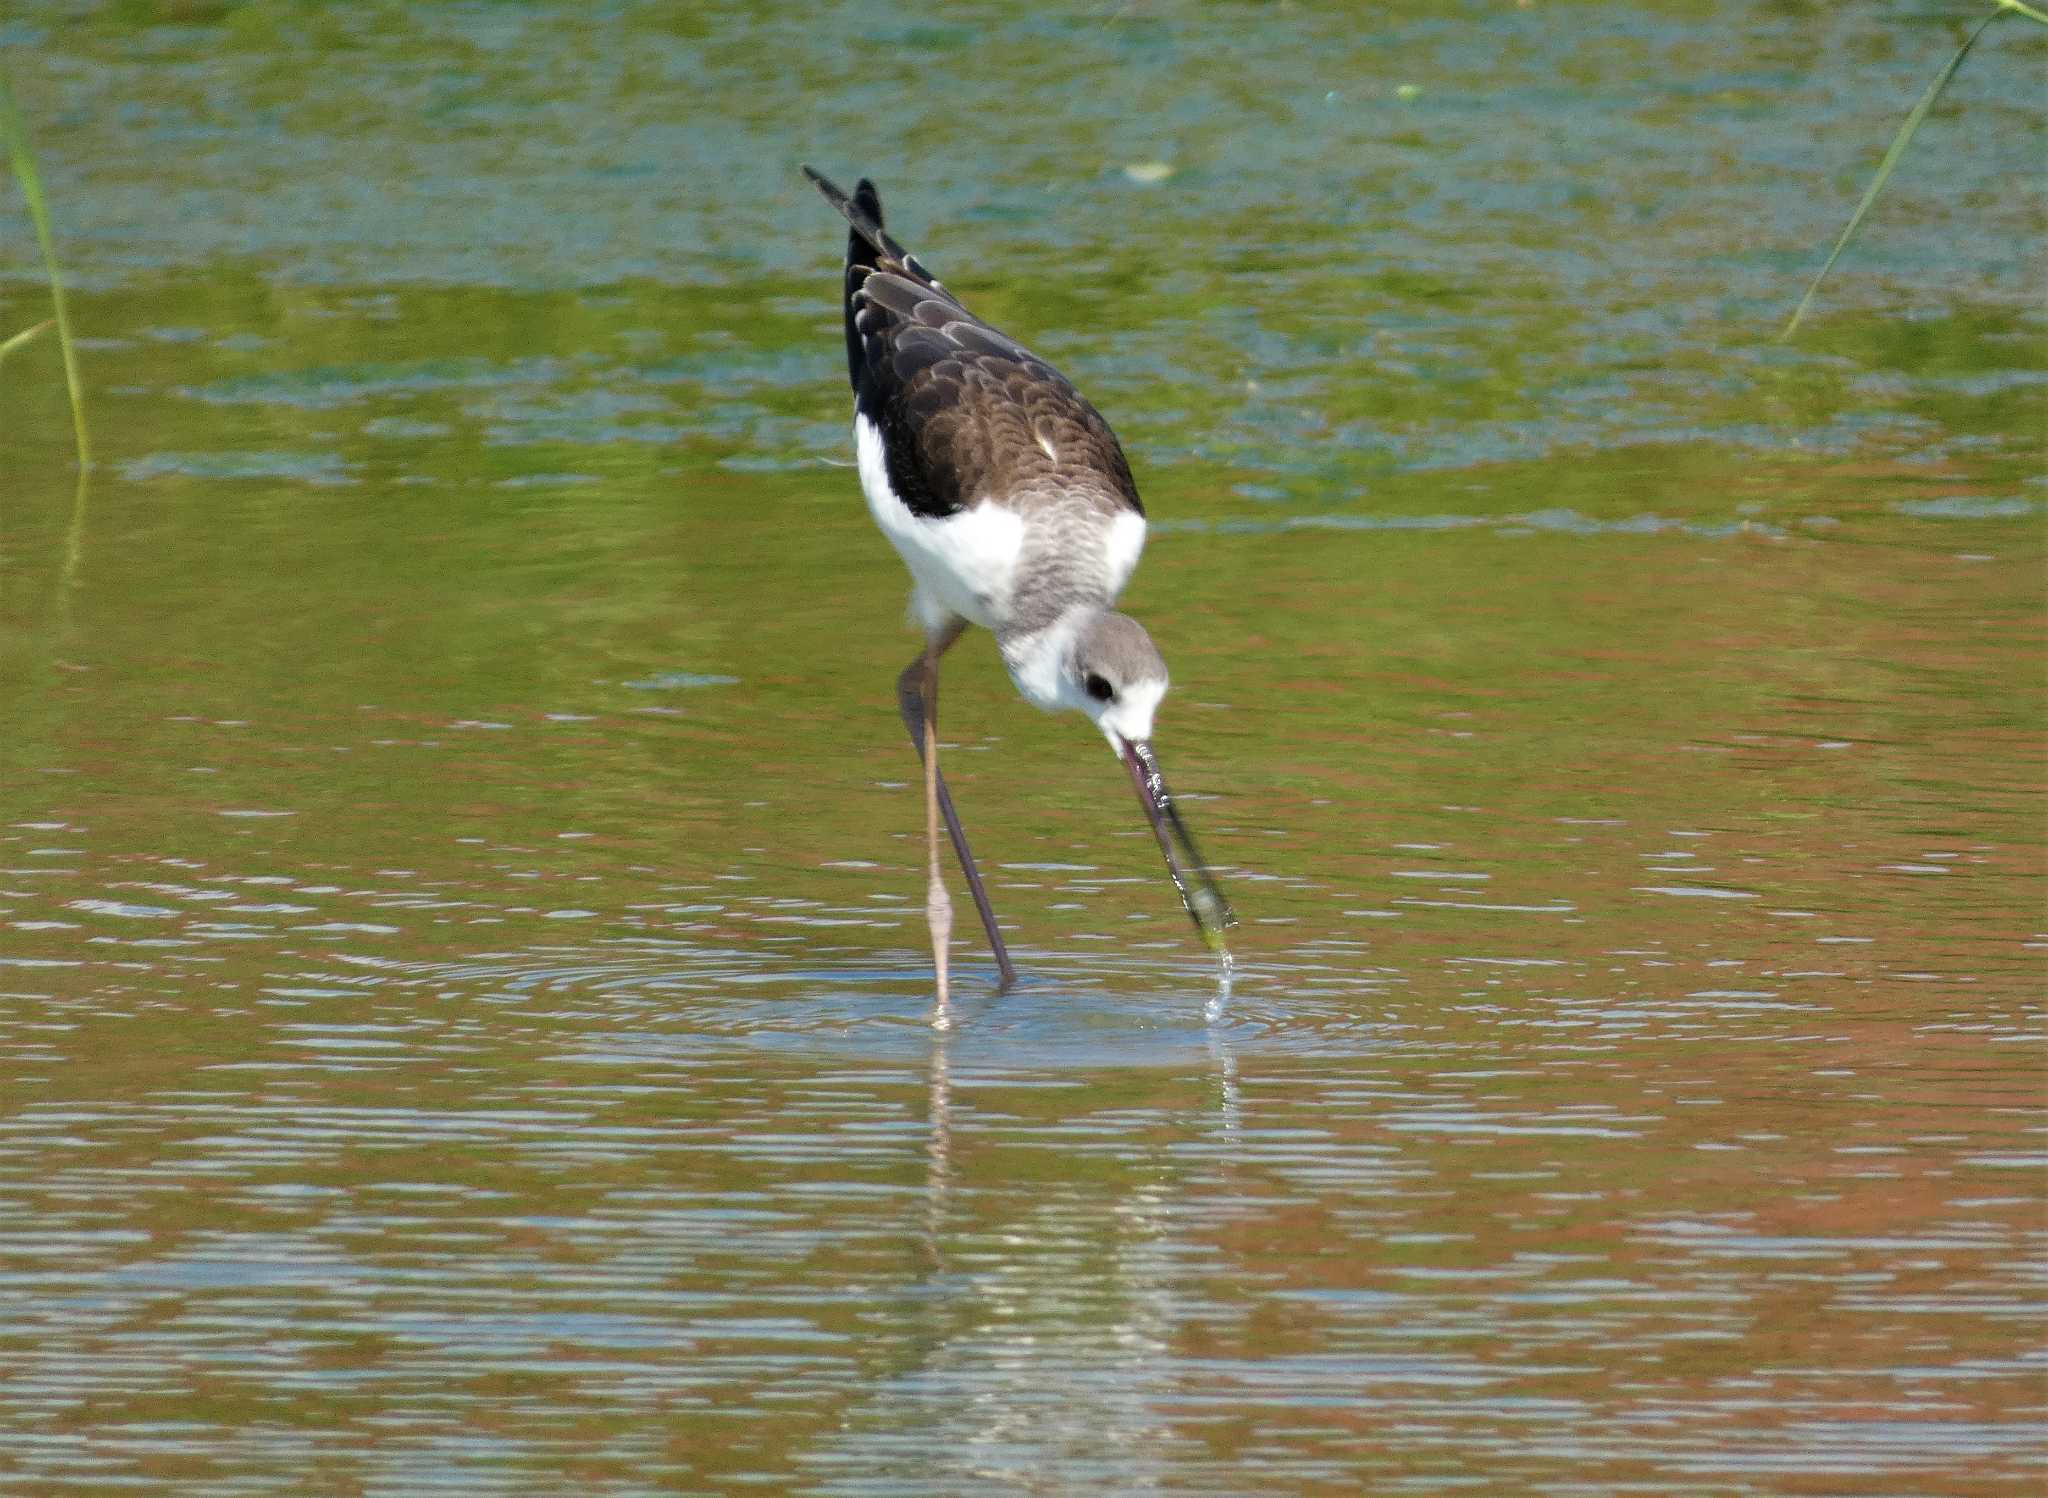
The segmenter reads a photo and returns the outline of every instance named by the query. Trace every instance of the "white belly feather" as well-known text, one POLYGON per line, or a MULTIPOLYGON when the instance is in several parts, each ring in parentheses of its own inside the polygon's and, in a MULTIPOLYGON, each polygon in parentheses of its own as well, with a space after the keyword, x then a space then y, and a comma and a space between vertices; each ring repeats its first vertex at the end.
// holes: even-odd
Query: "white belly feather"
POLYGON ((889 486, 882 438, 878 428, 864 416, 856 414, 855 425, 858 467, 862 488, 875 521, 905 561, 917 586, 912 603, 921 623, 931 630, 955 615, 992 630, 1006 614, 1022 549, 1023 521, 1015 512, 984 502, 939 520, 914 515, 889 486))
MULTIPOLYGON (((859 477, 868 506, 878 526, 902 557, 914 577, 913 611, 927 630, 936 630, 954 615, 993 631, 1007 622, 1026 548, 1024 518, 1013 509, 984 500, 940 520, 914 515, 889 485, 883 438, 876 424, 857 412, 854 423, 859 477)), ((1146 519, 1135 511, 1123 511, 1096 533, 1098 580, 1111 603, 1134 571, 1145 541, 1146 519)))

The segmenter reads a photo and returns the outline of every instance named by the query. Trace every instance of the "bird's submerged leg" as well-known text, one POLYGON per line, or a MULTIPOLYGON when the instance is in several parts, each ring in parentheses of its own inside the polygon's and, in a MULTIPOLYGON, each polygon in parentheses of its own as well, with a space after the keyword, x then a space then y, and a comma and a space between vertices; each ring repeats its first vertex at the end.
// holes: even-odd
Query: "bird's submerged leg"
POLYGON ((928 904, 942 1007, 947 991, 945 946, 950 929, 950 904, 939 869, 937 824, 944 823, 1001 973, 1001 987, 1008 988, 1017 977, 997 924, 992 905, 972 854, 945 781, 937 766, 937 659, 965 632, 965 622, 956 619, 929 637, 926 649, 905 668, 898 680, 899 707, 907 731, 925 766, 929 866, 928 904))

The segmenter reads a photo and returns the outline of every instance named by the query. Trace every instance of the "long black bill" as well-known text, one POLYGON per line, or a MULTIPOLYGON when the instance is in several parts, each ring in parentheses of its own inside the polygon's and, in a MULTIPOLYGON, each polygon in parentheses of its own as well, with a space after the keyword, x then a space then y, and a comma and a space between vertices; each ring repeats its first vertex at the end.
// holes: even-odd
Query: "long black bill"
POLYGON ((1224 931, 1237 920, 1172 800, 1148 742, 1123 741, 1122 755, 1161 849, 1169 873, 1187 911, 1206 944, 1220 951, 1224 947, 1224 931), (1192 888, 1176 856, 1176 842, 1195 878, 1192 888))

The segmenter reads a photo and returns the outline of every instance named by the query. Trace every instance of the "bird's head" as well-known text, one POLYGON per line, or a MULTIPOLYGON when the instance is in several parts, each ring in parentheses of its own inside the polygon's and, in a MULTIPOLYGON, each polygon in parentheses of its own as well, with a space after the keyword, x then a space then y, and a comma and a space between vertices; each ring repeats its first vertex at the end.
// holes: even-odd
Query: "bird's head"
POLYGON ((1087 616, 1076 630, 1061 674, 1062 695, 1100 728, 1120 756, 1126 743, 1150 741, 1155 713, 1170 684, 1165 661, 1145 628, 1129 615, 1102 609, 1087 616))

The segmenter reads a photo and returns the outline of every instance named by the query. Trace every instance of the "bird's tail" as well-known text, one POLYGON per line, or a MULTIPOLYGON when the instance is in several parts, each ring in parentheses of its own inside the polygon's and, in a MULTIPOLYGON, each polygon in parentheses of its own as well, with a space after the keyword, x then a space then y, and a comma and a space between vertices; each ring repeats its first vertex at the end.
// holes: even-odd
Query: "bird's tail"
POLYGON ((908 252, 885 231, 878 192, 870 180, 862 177, 852 198, 811 166, 805 165, 801 169, 821 193, 846 219, 852 231, 849 237, 849 263, 874 266, 882 256, 905 262, 910 259, 908 252))
POLYGON ((861 178, 852 197, 809 165, 802 166, 804 174, 849 223, 848 265, 873 269, 887 264, 888 269, 905 271, 914 279, 943 290, 940 282, 884 228, 879 194, 870 179, 861 178))
POLYGON ((857 394, 862 389, 865 358, 862 339, 856 324, 856 297, 872 271, 882 269, 902 275, 951 300, 951 295, 926 268, 885 230, 879 194, 870 179, 861 178, 852 197, 807 164, 801 170, 850 224, 844 297, 844 314, 850 382, 857 394))

